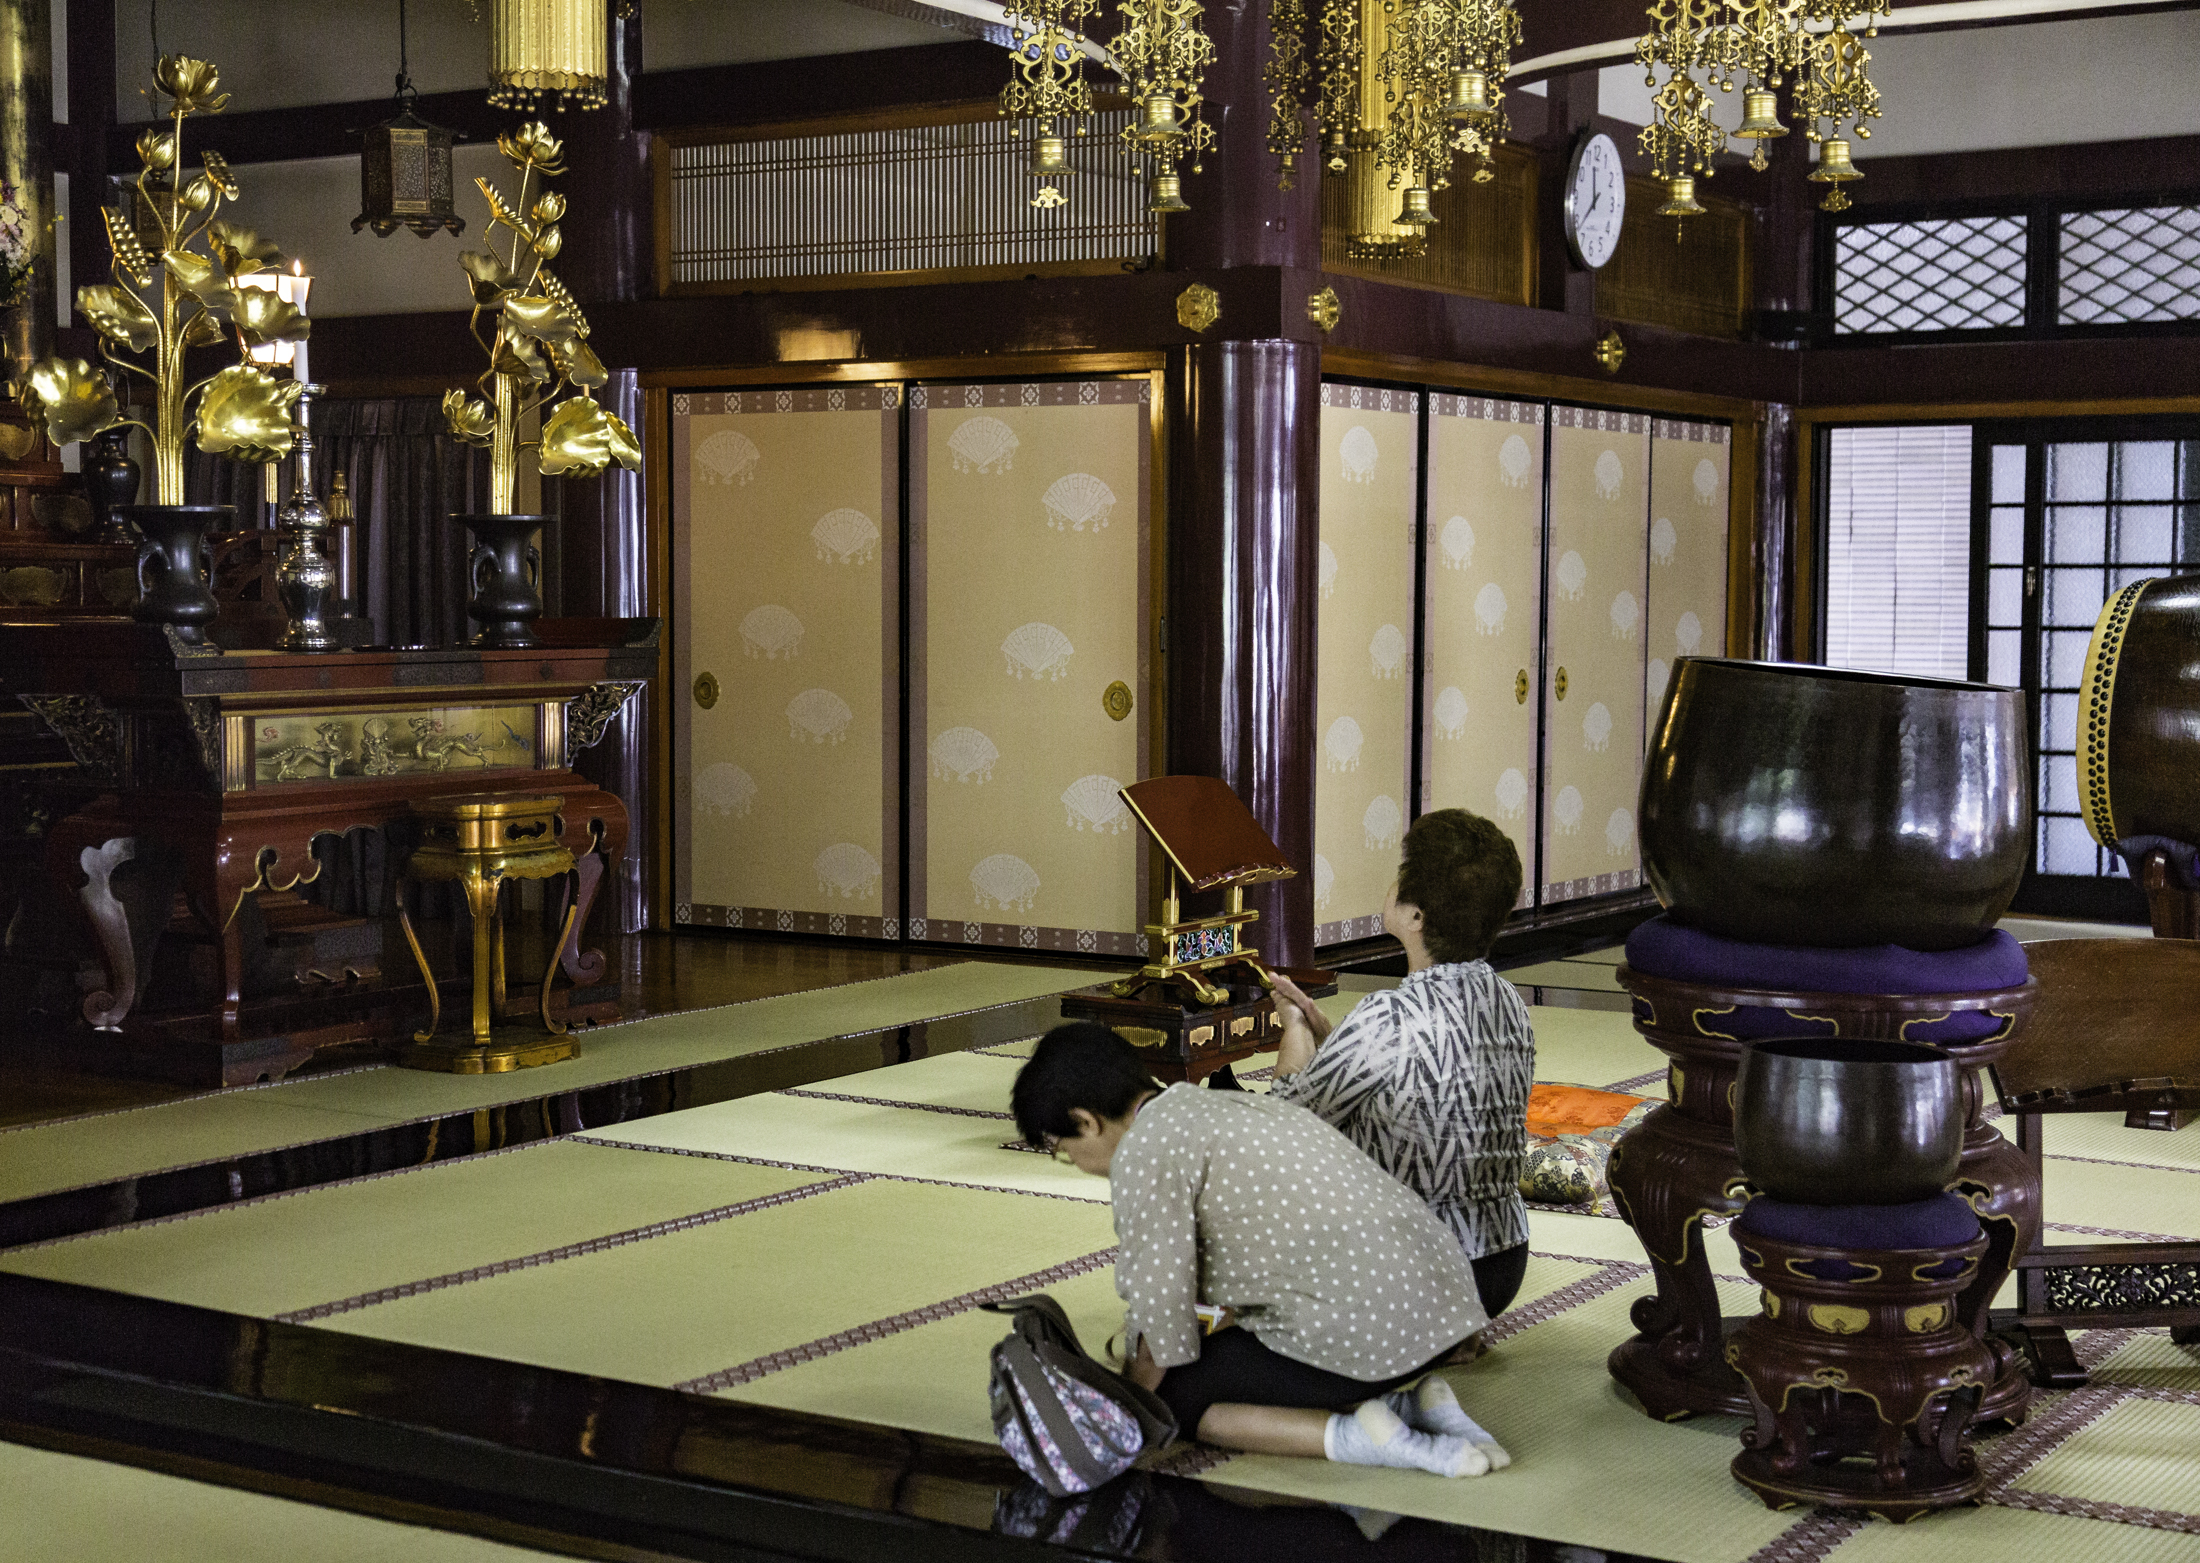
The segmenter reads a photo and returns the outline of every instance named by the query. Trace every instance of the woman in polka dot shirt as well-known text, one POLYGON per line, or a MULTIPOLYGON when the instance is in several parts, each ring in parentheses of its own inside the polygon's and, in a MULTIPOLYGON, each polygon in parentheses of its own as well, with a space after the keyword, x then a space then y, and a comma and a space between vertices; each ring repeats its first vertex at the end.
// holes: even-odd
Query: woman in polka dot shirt
POLYGON ((1129 1042, 1090 1022, 1060 1026, 1043 1039, 1013 1085, 1012 1108, 1025 1139, 1092 1174, 1109 1178, 1118 1241, 1117 1290, 1126 1303, 1127 1372, 1170 1404, 1184 1433, 1227 1448, 1475 1475, 1510 1462, 1503 1449, 1464 1413, 1433 1367, 1486 1323, 1469 1263, 1455 1238, 1421 1201, 1336 1130, 1303 1108, 1259 1094, 1178 1085, 1163 1091, 1129 1042), (1202 1307, 1222 1321, 1203 1335, 1202 1307))

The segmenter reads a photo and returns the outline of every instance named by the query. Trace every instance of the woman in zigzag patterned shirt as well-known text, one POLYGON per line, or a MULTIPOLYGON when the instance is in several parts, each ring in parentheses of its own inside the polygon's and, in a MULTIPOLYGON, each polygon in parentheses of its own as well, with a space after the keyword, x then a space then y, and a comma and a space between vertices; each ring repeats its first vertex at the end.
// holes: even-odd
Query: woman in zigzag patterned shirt
POLYGON ((1494 1318, 1515 1297, 1527 1262, 1528 1216, 1518 1185, 1525 1153, 1525 1118, 1534 1072, 1533 1034, 1525 1002, 1485 959, 1519 893, 1522 872, 1517 849, 1493 822, 1452 808, 1422 816, 1406 835, 1400 874, 1385 903, 1383 925, 1407 951, 1408 976, 1398 988, 1368 995, 1336 1026, 1295 985, 1278 975, 1276 1010, 1284 1029, 1271 1095, 1306 1107, 1335 1126, 1428 1203, 1471 1259, 1485 1310, 1494 1318))

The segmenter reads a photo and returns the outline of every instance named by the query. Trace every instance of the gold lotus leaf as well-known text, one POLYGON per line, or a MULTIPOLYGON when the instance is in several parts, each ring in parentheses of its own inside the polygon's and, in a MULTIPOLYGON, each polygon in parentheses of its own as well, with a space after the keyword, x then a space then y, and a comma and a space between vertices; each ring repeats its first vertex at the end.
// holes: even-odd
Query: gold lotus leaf
POLYGON ((449 432, 463 444, 487 448, 492 444, 495 431, 495 415, 487 403, 477 398, 469 398, 463 390, 453 389, 445 393, 442 404, 449 432))
POLYGON ((516 165, 523 167, 531 166, 545 176, 562 175, 565 171, 562 143, 551 135, 545 122, 535 121, 521 126, 518 130, 499 136, 497 144, 500 152, 516 165))
POLYGON ((566 198, 561 194, 553 191, 544 193, 537 201, 533 210, 533 215, 538 223, 554 223, 561 219, 567 208, 566 198))
POLYGON ((505 300, 504 311, 506 330, 561 348, 578 338, 576 325, 556 300, 541 296, 516 296, 505 300))
POLYGON ((466 251, 461 253, 460 262, 471 280, 476 306, 493 306, 518 287, 518 278, 492 253, 466 251))
POLYGON ((230 100, 228 94, 219 94, 219 67, 213 63, 186 56, 162 56, 155 68, 155 80, 160 89, 174 100, 173 112, 185 114, 198 112, 219 114, 230 100))
POLYGON ((603 385, 609 380, 608 371, 586 342, 577 338, 563 348, 555 351, 555 361, 560 372, 574 385, 591 388, 603 385))
POLYGON ((296 380, 278 380, 253 366, 241 364, 222 369, 207 385, 198 406, 198 445, 203 451, 261 465, 279 460, 291 453, 294 437, 292 410, 302 388, 296 380))
POLYGON ((201 154, 206 177, 227 199, 236 200, 240 192, 224 156, 216 152, 208 151, 201 154))
POLYGON ((140 133, 136 142, 136 149, 144 167, 149 170, 166 170, 173 165, 176 155, 176 137, 175 132, 149 129, 140 133))
POLYGON ((88 284, 77 291, 76 306, 105 339, 138 352, 148 351, 158 342, 160 324, 146 305, 131 292, 118 286, 88 284))
POLYGON ((154 273, 154 261, 141 244, 127 219, 109 206, 101 209, 115 263, 139 286, 149 286, 154 273))
POLYGON ((280 269, 285 260, 275 242, 261 239, 254 231, 223 219, 210 224, 207 231, 210 246, 225 273, 232 278, 270 268, 280 269))
POLYGON ((555 224, 541 227, 533 236, 531 242, 534 250, 544 261, 555 259, 562 247, 562 232, 555 224))
POLYGON ((526 379, 539 384, 548 382, 552 378, 550 367, 540 347, 532 339, 516 332, 507 324, 499 333, 492 362, 493 372, 526 379))
POLYGON ((214 183, 202 175, 193 177, 174 198, 179 206, 195 215, 202 214, 213 204, 216 192, 214 183))
POLYGON ((22 388, 44 413, 48 438, 57 446, 84 441, 121 421, 121 413, 113 391, 102 372, 86 360, 49 357, 32 366, 22 388))
POLYGON ((222 340, 224 331, 219 320, 202 307, 192 315, 184 330, 183 341, 187 347, 209 346, 222 340))
POLYGON ((567 474, 584 477, 598 475, 614 462, 629 470, 639 470, 641 456, 632 432, 616 415, 609 413, 587 396, 575 396, 559 404, 541 428, 540 469, 544 476, 567 474))
POLYGON ((237 290, 232 308, 232 319, 246 342, 254 346, 271 341, 296 341, 309 336, 311 322, 295 304, 284 300, 276 292, 254 287, 237 290))
POLYGON ((213 263, 193 252, 170 249, 162 252, 161 261, 171 281, 210 310, 218 312, 230 308, 234 297, 224 275, 213 263))

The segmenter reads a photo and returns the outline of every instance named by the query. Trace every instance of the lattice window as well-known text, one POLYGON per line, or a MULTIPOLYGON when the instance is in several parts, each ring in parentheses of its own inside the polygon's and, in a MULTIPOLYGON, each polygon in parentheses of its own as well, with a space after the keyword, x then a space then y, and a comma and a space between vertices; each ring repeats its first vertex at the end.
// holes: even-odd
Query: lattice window
POLYGON ((2200 206, 2071 212, 2062 217, 2059 317, 2060 324, 2115 324, 2200 318, 2200 206))
POLYGON ((1091 135, 1072 139, 1069 157, 1076 172, 1061 183, 1068 205, 1040 210, 1030 203, 1038 185, 1028 173, 1029 139, 1010 140, 1006 120, 678 146, 671 151, 671 280, 675 286, 802 279, 862 274, 1028 267, 1141 259, 1156 250, 1155 219, 1146 212, 1144 187, 1118 145, 1129 111, 1097 114, 1091 135))
POLYGON ((2023 326, 2025 318, 2027 228, 2023 217, 2002 216, 1913 222, 1846 225, 1836 230, 1835 289, 1836 331, 1841 334, 1929 331, 2023 326))

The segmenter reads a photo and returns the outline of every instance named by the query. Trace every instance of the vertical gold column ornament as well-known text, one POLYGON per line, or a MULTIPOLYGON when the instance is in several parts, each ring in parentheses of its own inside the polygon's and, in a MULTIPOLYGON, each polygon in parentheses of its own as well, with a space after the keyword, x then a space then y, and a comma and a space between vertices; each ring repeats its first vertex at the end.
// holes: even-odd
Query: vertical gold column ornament
POLYGON ((491 0, 490 104, 530 114, 539 111, 544 97, 555 95, 557 108, 597 109, 605 103, 608 74, 608 25, 605 0, 491 0))

